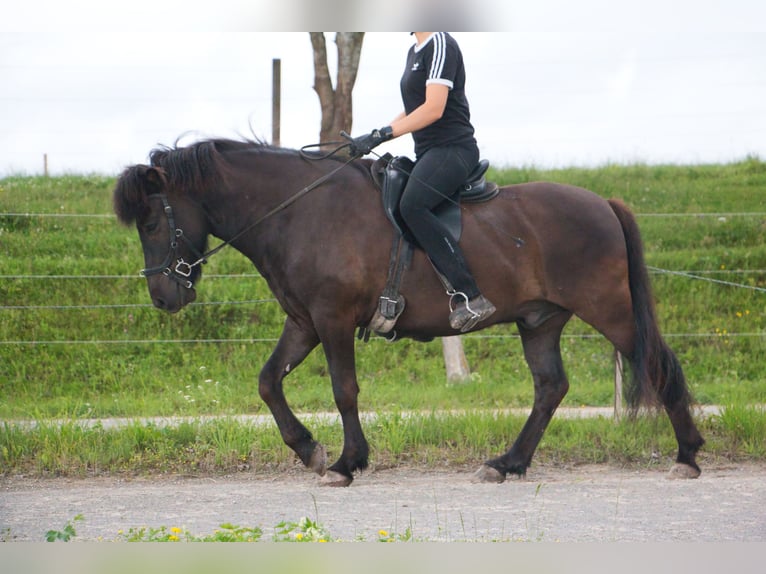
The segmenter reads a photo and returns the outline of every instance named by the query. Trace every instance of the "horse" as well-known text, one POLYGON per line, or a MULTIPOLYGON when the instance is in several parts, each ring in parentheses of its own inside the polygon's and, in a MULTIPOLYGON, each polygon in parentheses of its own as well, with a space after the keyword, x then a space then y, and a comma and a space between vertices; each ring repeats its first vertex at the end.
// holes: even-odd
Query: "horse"
MULTIPOLYGON (((348 486, 368 466, 369 446, 360 423, 355 358, 355 330, 369 325, 385 283, 394 228, 382 211, 380 193, 371 177, 371 159, 329 157, 311 162, 299 151, 250 140, 207 139, 186 145, 152 149, 148 163, 127 167, 117 179, 112 198, 114 210, 121 223, 136 226, 143 250, 148 291, 155 307, 173 314, 195 300, 202 261, 228 244, 250 259, 287 315, 279 340, 258 376, 258 392, 271 412, 284 441, 325 486, 348 486), (340 457, 328 467, 328 453, 290 409, 283 390, 283 380, 320 344, 326 357, 334 399, 341 418, 344 438, 340 457), (205 254, 211 235, 225 242, 205 254)), ((483 463, 475 474, 475 481, 501 483, 510 475, 525 476, 541 437, 569 388, 560 350, 561 331, 574 314, 601 333, 631 364, 626 394, 631 407, 646 405, 664 409, 670 419, 678 445, 676 461, 667 475, 672 478, 697 478, 701 472, 695 456, 704 442, 692 418, 690 393, 680 363, 661 335, 636 217, 621 199, 605 199, 586 189, 558 183, 532 182, 503 186, 492 201, 460 206, 463 226, 460 245, 482 291, 498 309, 474 331, 502 323, 516 323, 534 386, 534 404, 522 429, 508 451, 483 463)), ((450 327, 448 297, 428 257, 416 248, 400 287, 407 304, 396 325, 397 336, 423 341, 459 334, 450 327)))

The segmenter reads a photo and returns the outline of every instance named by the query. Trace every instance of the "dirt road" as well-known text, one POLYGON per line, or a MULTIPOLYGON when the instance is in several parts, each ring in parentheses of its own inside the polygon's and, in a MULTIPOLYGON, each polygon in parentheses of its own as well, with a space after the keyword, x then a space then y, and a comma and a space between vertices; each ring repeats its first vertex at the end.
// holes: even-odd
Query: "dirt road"
POLYGON ((196 535, 210 534, 222 523, 261 527, 267 541, 280 521, 298 521, 303 515, 320 522, 335 539, 376 541, 380 530, 403 535, 409 527, 414 539, 434 541, 691 541, 766 541, 766 465, 731 465, 705 469, 700 479, 688 481, 667 481, 664 470, 623 470, 600 465, 574 468, 533 467, 525 480, 512 480, 500 485, 471 484, 470 473, 444 470, 424 472, 409 467, 361 474, 349 489, 322 488, 313 474, 301 471, 269 476, 241 474, 227 477, 114 479, 26 479, 17 477, 0 479, 0 533, 5 540, 41 541, 49 529, 60 529, 78 513, 86 519, 77 525, 77 540, 113 540, 132 527, 184 527, 196 535))

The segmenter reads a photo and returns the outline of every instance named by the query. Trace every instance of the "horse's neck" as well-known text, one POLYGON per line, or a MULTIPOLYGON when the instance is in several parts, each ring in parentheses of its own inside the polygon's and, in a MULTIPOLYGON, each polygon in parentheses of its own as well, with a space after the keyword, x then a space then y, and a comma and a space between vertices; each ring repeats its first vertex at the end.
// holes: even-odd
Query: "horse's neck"
POLYGON ((265 179, 264 189, 269 191, 264 193, 248 190, 247 186, 230 186, 224 189, 208 193, 205 199, 204 204, 210 227, 210 233, 221 241, 226 242, 252 260, 257 257, 259 251, 268 250, 270 246, 264 233, 271 223, 268 211, 272 205, 277 205, 284 200, 275 190, 281 189, 277 181, 271 182, 265 179))

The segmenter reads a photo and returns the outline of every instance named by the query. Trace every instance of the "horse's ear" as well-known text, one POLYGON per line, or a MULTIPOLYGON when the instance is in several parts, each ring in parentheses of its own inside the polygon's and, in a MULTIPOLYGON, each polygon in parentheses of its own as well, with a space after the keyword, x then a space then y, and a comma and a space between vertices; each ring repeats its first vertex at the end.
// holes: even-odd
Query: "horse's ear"
POLYGON ((166 180, 163 172, 160 168, 140 164, 126 168, 117 181, 113 194, 113 207, 118 219, 124 223, 129 224, 141 216, 148 207, 147 198, 151 195, 162 193, 165 191, 166 180))
POLYGON ((135 166, 140 169, 140 177, 143 178, 147 195, 163 193, 165 191, 166 181, 165 175, 161 168, 143 165, 135 166))

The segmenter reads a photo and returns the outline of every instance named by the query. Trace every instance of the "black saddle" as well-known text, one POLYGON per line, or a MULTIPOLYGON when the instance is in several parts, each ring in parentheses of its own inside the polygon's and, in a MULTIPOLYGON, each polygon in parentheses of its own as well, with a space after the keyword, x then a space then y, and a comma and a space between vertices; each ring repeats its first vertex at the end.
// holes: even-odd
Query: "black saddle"
MULTIPOLYGON (((381 190, 384 210, 389 219, 398 231, 410 241, 414 241, 399 211, 399 204, 403 190, 415 164, 412 160, 403 156, 394 157, 389 152, 374 162, 371 169, 373 178, 381 190)), ((478 203, 491 200, 500 192, 496 183, 486 181, 485 174, 489 166, 489 160, 481 160, 460 187, 456 199, 445 199, 433 212, 444 222, 455 241, 459 240, 462 230, 460 203, 478 203)))

